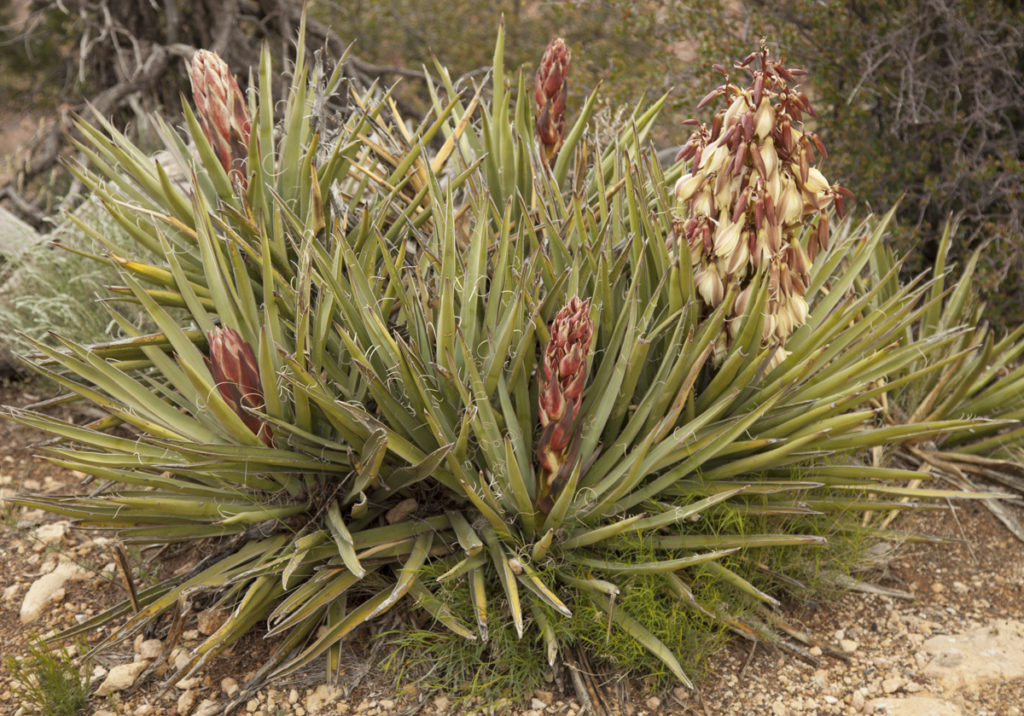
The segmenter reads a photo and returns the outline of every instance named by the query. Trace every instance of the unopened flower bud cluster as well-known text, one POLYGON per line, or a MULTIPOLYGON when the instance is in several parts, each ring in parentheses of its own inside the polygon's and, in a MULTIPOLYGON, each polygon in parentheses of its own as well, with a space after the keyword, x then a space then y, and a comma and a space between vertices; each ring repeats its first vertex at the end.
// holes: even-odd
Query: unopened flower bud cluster
MULTIPOLYGON (((764 47, 738 65, 753 79, 750 87, 742 88, 728 81, 705 96, 699 107, 722 97, 726 107, 715 114, 711 127, 699 125, 679 155, 689 166, 674 188, 678 206, 677 241, 685 241, 693 264, 695 284, 703 301, 710 307, 719 306, 731 286, 740 289, 732 310, 728 334, 721 337, 717 353, 724 354, 751 299, 751 280, 758 271, 766 274, 769 296, 761 330, 764 343, 783 345, 790 334, 806 320, 808 309, 805 297, 811 263, 819 251, 828 247, 829 223, 825 210, 833 203, 841 214, 843 188, 832 185, 813 163, 817 155, 827 156, 823 145, 815 133, 804 130, 803 116, 815 113, 806 96, 789 84, 804 72, 785 68, 780 61, 770 61, 764 47), (817 226, 809 232, 806 246, 799 240, 805 226, 817 218, 817 226), (760 58, 760 70, 750 67, 760 58)), ((776 354, 776 363, 787 355, 781 348, 776 354)))

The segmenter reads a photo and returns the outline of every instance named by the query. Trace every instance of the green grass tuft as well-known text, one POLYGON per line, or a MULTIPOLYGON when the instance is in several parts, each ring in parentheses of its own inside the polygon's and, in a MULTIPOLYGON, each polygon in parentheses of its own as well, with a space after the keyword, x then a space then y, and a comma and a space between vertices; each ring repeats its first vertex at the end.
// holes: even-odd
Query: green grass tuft
POLYGON ((12 691, 29 713, 41 716, 75 716, 82 713, 88 701, 90 678, 86 670, 77 665, 66 646, 53 650, 41 637, 37 637, 28 644, 29 654, 22 658, 10 657, 6 658, 6 666, 13 679, 12 691))

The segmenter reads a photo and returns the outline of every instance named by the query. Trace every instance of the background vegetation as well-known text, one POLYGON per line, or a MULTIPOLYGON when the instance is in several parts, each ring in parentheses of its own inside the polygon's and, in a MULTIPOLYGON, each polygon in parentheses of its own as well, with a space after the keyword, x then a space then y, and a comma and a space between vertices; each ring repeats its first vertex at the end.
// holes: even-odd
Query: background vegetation
MULTIPOLYGON (((536 49, 557 33, 567 38, 574 53, 569 106, 578 106, 599 82, 607 119, 617 107, 674 90, 652 136, 659 148, 682 143, 687 133, 678 123, 690 115, 720 58, 744 56, 762 35, 793 64, 811 71, 812 97, 821 117, 820 133, 831 152, 828 175, 854 190, 859 206, 881 214, 901 200, 890 241, 899 254, 912 254, 903 269, 905 279, 931 264, 944 225, 951 218, 957 226, 950 259, 962 263, 976 247, 984 246, 977 283, 998 327, 1005 328, 1024 317, 1016 297, 1024 288, 1024 111, 1024 4, 1010 0, 914 0, 732 1, 626 0, 539 2, 528 0, 425 2, 406 0, 363 2, 316 0, 311 7, 320 38, 335 54, 355 42, 346 73, 367 82, 379 76, 386 84, 405 77, 397 94, 406 110, 424 110, 429 102, 419 72, 438 59, 457 75, 480 81, 490 62, 491 30, 503 15, 507 29, 506 59, 511 67, 536 64, 536 49)), ((301 4, 284 5, 295 12, 271 15, 261 2, 229 2, 221 12, 236 19, 229 38, 213 13, 215 2, 177 0, 156 8, 147 4, 31 2, 9 6, 0 19, 0 92, 5 106, 24 108, 47 118, 47 125, 15 160, 8 156, 7 186, 0 186, 4 205, 45 229, 65 193, 79 189, 54 162, 72 110, 82 109, 84 99, 101 100, 121 125, 144 126, 142 109, 177 111, 177 94, 185 89, 183 72, 152 73, 155 47, 167 50, 158 63, 168 69, 185 47, 218 45, 243 82, 261 41, 268 40, 278 58, 284 55, 301 4)))

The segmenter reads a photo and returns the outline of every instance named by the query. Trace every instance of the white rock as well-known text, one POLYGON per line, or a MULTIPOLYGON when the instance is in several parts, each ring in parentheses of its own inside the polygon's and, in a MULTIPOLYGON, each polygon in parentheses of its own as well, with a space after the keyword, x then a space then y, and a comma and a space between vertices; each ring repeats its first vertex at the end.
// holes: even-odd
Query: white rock
POLYGON ((955 704, 932 696, 915 696, 906 698, 885 698, 872 700, 869 705, 888 716, 964 716, 964 712, 955 704))
POLYGON ((80 579, 88 575, 88 571, 71 562, 62 562, 55 567, 53 571, 37 579, 29 588, 23 600, 20 611, 20 619, 23 624, 28 624, 38 619, 46 605, 53 601, 62 601, 65 595, 64 586, 70 579, 80 579))
POLYGON ((899 689, 903 685, 903 681, 899 676, 889 678, 882 680, 882 688, 885 694, 889 694, 893 693, 899 689))
POLYGON ((229 697, 233 697, 239 690, 238 681, 230 677, 226 677, 221 680, 220 685, 223 692, 229 697))
POLYGON ((968 631, 958 635, 941 635, 927 640, 922 646, 922 652, 932 658, 923 671, 924 676, 936 679, 945 689, 973 688, 990 681, 1010 681, 1024 677, 1024 621, 1003 619, 968 631))
POLYGON ((334 696, 330 687, 326 684, 322 684, 305 698, 305 708, 308 713, 313 714, 317 713, 325 705, 333 700, 334 696))
POLYGON ((137 652, 140 658, 145 659, 155 660, 161 655, 163 648, 163 642, 159 639, 150 639, 142 642, 138 647, 137 652))
POLYGON ((841 639, 840 642, 840 646, 843 652, 847 653, 851 653, 855 652, 858 648, 859 644, 855 641, 850 639, 841 639))
POLYGON ((156 713, 156 707, 150 704, 144 704, 137 707, 133 713, 133 716, 154 716, 156 713))
MULTIPOLYGON (((188 663, 190 659, 189 653, 186 650, 178 648, 172 655, 172 660, 176 669, 183 669, 188 663)), ((188 688, 181 685, 181 680, 175 685, 181 688, 188 688)))
POLYGON ((117 716, 116 712, 104 709, 100 709, 93 712, 92 716, 117 716))
POLYGON ((67 521, 57 521, 59 522, 47 523, 39 526, 36 531, 36 538, 40 544, 36 545, 37 549, 42 549, 43 546, 60 542, 68 533, 70 523, 67 521))
POLYGON ((149 661, 139 661, 118 665, 110 669, 104 681, 96 691, 96 696, 105 696, 113 692, 123 690, 131 687, 142 672, 149 665, 149 661))
POLYGON ((532 697, 531 702, 531 707, 533 710, 542 711, 547 707, 546 703, 538 699, 532 697))
POLYGON ((18 591, 20 590, 21 584, 15 583, 3 589, 2 598, 5 603, 11 603, 15 601, 18 591))
POLYGON ((864 711, 865 701, 864 696, 861 690, 857 689, 851 694, 851 706, 858 712, 864 711))
POLYGON ((212 716, 219 713, 222 707, 216 700, 204 699, 192 713, 192 716, 212 716))

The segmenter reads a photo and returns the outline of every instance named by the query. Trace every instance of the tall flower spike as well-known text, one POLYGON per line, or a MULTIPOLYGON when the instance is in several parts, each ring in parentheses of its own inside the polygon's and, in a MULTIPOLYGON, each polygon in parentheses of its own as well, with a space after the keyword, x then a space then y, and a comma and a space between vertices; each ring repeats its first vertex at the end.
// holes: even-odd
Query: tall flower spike
POLYGON ((541 479, 537 496, 537 508, 547 515, 567 481, 573 465, 578 447, 578 418, 587 377, 587 359, 593 335, 593 323, 589 315, 590 301, 572 297, 553 319, 550 336, 543 358, 543 376, 539 376, 539 418, 543 431, 538 443, 537 454, 541 469, 541 479))
POLYGON ((815 114, 807 98, 792 82, 804 74, 770 58, 765 44, 735 69, 750 76, 751 84, 746 89, 728 80, 705 97, 702 106, 723 99, 710 127, 698 124, 680 155, 690 166, 673 188, 678 206, 675 238, 687 242, 696 288, 707 307, 716 308, 735 287, 748 298, 733 305, 728 334, 716 340, 715 361, 724 360, 750 299, 749 290, 757 273, 767 274, 769 294, 763 317, 763 344, 778 346, 771 365, 779 363, 787 354, 783 346, 791 334, 806 321, 808 309, 805 294, 810 281, 810 267, 817 253, 827 248, 829 232, 828 207, 834 203, 841 214, 843 187, 831 184, 813 162, 826 156, 823 142, 803 124, 804 114, 815 114), (817 227, 805 232, 816 218, 817 227))
POLYGON ((548 166, 552 164, 563 142, 565 122, 565 113, 567 93, 567 80, 571 59, 571 52, 563 39, 559 37, 551 41, 547 47, 543 56, 535 78, 535 97, 537 105, 536 124, 538 135, 543 147, 543 156, 548 166))
POLYGON ((254 433, 268 446, 272 446, 272 434, 269 426, 247 409, 262 410, 264 406, 264 398, 257 361, 252 348, 235 330, 226 327, 213 329, 208 336, 209 354, 208 365, 217 388, 223 398, 232 408, 250 430, 254 433))
POLYGON ((247 161, 251 122, 247 104, 236 80, 227 65, 216 53, 199 49, 193 56, 190 66, 190 77, 197 114, 203 131, 232 181, 238 184, 243 192, 247 189, 247 161))

